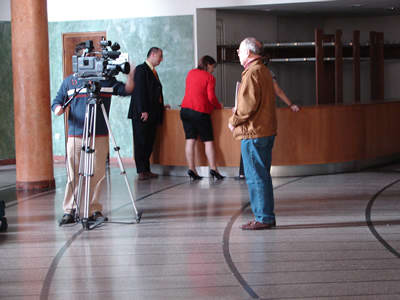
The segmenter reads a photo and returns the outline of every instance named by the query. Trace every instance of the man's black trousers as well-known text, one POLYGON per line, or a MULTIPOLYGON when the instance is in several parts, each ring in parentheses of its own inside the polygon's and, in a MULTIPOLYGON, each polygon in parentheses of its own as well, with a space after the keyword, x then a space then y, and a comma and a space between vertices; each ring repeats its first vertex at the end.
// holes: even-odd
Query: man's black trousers
POLYGON ((136 119, 132 119, 132 123, 134 144, 134 155, 137 171, 137 173, 150 172, 150 157, 152 153, 158 125, 156 122, 144 122, 140 120, 136 119))

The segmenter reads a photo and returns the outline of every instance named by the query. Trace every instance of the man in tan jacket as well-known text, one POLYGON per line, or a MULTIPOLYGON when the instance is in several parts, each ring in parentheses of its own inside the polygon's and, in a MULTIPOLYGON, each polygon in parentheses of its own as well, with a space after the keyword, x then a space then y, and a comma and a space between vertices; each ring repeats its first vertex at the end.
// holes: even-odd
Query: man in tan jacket
POLYGON ((244 165, 244 169, 249 192, 251 206, 255 219, 240 227, 244 230, 253 230, 270 229, 276 226, 274 210, 274 201, 272 181, 270 173, 272 150, 277 129, 277 125, 275 103, 275 95, 271 73, 261 60, 261 43, 254 38, 247 38, 242 41, 238 50, 238 54, 241 64, 244 68, 241 84, 238 92, 237 103, 232 116, 229 121, 229 127, 233 134, 234 138, 241 140, 241 151, 244 165))

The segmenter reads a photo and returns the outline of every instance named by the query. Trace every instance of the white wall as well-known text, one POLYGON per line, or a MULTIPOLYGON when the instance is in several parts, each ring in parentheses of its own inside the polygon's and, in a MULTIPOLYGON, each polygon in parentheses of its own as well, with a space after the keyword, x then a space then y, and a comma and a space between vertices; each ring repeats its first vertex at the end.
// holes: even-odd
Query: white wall
MULTIPOLYGON (((197 8, 218 8, 270 4, 270 5, 277 4, 297 3, 310 2, 325 2, 333 0, 167 0, 149 0, 145 1, 133 0, 115 0, 111 1, 105 0, 70 0, 66 1, 56 0, 47 0, 48 8, 48 18, 50 22, 55 21, 90 20, 125 18, 181 15, 194 15, 197 8)), ((10 0, 0 0, 0 21, 11 21, 10 6, 10 0)))
POLYGON ((10 2, 12 0, 0 0, 0 21, 10 21, 11 19, 10 2))
POLYGON ((48 6, 48 13, 49 21, 87 20, 96 19, 132 18, 137 17, 167 16, 178 15, 194 15, 197 8, 213 8, 232 7, 256 5, 269 4, 300 3, 305 2, 324 2, 333 0, 149 0, 145 1, 135 0, 70 0, 66 1, 54 0, 47 0, 48 6))
POLYGON ((195 63, 196 67, 199 58, 205 55, 209 55, 215 58, 217 54, 216 45, 216 9, 197 9, 195 17, 195 42, 197 39, 197 47, 195 55, 195 63))

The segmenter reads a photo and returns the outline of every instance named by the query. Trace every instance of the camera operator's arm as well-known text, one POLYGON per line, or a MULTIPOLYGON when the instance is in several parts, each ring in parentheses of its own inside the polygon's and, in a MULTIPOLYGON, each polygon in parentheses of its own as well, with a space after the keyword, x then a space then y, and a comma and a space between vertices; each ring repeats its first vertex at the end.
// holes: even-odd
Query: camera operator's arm
POLYGON ((131 65, 131 69, 128 75, 126 84, 125 85, 125 89, 126 93, 131 94, 133 92, 135 84, 134 83, 134 75, 136 66, 135 65, 131 65))
POLYGON ((133 66, 133 67, 128 74, 126 83, 120 82, 122 81, 117 81, 115 77, 112 78, 107 81, 103 81, 103 84, 108 85, 112 85, 113 89, 113 95, 123 96, 127 96, 131 95, 133 91, 135 86, 134 79, 135 70, 135 66, 133 66))
POLYGON ((64 113, 64 109, 62 108, 67 98, 68 100, 68 82, 70 79, 70 77, 67 77, 63 82, 58 91, 56 96, 53 101, 51 108, 54 113, 58 116, 64 113))

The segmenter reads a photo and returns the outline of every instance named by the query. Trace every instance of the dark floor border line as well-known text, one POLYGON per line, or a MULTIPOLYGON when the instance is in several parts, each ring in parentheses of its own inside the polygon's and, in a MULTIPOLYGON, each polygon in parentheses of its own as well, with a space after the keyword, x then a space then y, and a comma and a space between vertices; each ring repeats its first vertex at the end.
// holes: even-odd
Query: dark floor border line
POLYGON ((16 199, 8 202, 6 202, 6 208, 14 207, 15 206, 19 205, 24 202, 40 197, 50 194, 54 193, 56 191, 60 189, 58 188, 55 189, 42 192, 34 193, 30 195, 28 195, 22 199, 20 200, 16 199))
POLYGON ((85 230, 82 228, 72 236, 57 253, 55 257, 54 257, 46 275, 40 294, 40 300, 43 300, 48 299, 50 286, 52 280, 54 276, 54 274, 61 259, 66 251, 77 237, 85 230))
POLYGON ((6 190, 4 191, 6 191, 10 189, 14 189, 16 188, 16 184, 12 183, 14 184, 10 184, 6 185, 0 187, 0 191, 6 190))
MULTIPOLYGON (((188 183, 188 181, 183 181, 185 182, 182 182, 168 186, 159 190, 153 192, 140 197, 134 200, 135 203, 151 196, 173 188, 177 186, 182 185, 186 183, 188 183)), ((129 202, 114 209, 111 211, 115 212, 127 206, 131 206, 132 204, 132 203, 129 198, 129 202)), ((109 223, 123 223, 125 222, 109 221, 111 222, 106 222, 109 223)), ((106 212, 106 214, 108 213, 110 212, 106 212)), ((137 210, 140 211, 140 209, 137 210)))
POLYGON ((384 169, 380 170, 380 169, 376 170, 368 170, 368 172, 381 173, 386 173, 388 174, 392 173, 396 174, 400 173, 400 170, 384 169))
MULTIPOLYGON (((364 227, 368 225, 363 221, 358 221, 360 222, 350 222, 328 223, 314 223, 310 224, 288 225, 283 225, 279 226, 279 229, 308 229, 313 228, 311 229, 330 228, 335 228, 356 227, 364 227)), ((400 225, 400 220, 396 220, 390 219, 392 220, 387 220, 375 221, 374 224, 383 226, 384 225, 400 225)))
MULTIPOLYGON (((392 294, 383 293, 379 294, 377 293, 373 293, 375 294, 358 294, 344 295, 340 295, 334 298, 343 297, 347 297, 345 298, 353 297, 357 297, 359 300, 360 298, 361 297, 366 297, 381 296, 385 296, 386 298, 392 296, 398 296, 398 293, 392 294)), ((301 297, 300 299, 332 299, 332 296, 326 295, 318 295, 320 296, 306 297, 308 298, 301 297)), ((281 300, 279 299, 292 300, 298 299, 300 298, 292 298, 294 297, 288 298, 282 298, 280 297, 278 298, 274 297, 276 298, 261 299, 264 300, 281 300)), ((392 298, 395 299, 397 298, 392 298)))
POLYGON ((236 267, 234 263, 230 254, 229 243, 232 226, 235 221, 250 204, 249 202, 242 207, 239 212, 236 213, 230 220, 226 226, 224 231, 223 238, 223 254, 226 262, 228 266, 232 273, 244 289, 251 297, 255 299, 259 299, 259 296, 255 292, 248 284, 236 267))
MULTIPOLYGON (((53 193, 58 190, 62 188, 61 187, 57 187, 54 189, 42 191, 28 191, 30 192, 24 191, 17 191, 16 186, 16 184, 9 184, 11 185, 4 186, 0 189, 0 193, 6 191, 11 191, 16 193, 25 194, 23 193, 27 194, 23 196, 21 200, 16 199, 9 201, 6 202, 6 208, 13 207, 26 201, 36 198, 40 196, 44 196, 44 195, 53 193)), ((57 175, 53 177, 55 178, 60 177, 64 175, 57 175)))
MULTIPOLYGON (((73 242, 85 229, 82 228, 74 234, 69 240, 67 240, 63 247, 58 251, 56 255, 53 259, 47 273, 41 289, 40 296, 40 300, 47 300, 49 296, 49 292, 51 283, 58 265, 64 254, 73 242)), ((137 202, 153 195, 175 187, 184 184, 189 181, 185 181, 180 183, 169 186, 145 195, 140 197, 134 201, 137 202)), ((129 203, 121 206, 115 209, 116 210, 120 209, 128 205, 132 205, 130 201, 129 203)))
POLYGON ((365 213, 367 225, 369 229, 375 238, 389 251, 397 257, 400 258, 400 253, 393 248, 377 231, 375 228, 374 222, 371 219, 371 214, 372 208, 374 203, 381 194, 387 189, 400 182, 400 179, 397 180, 387 185, 377 192, 370 200, 367 205, 365 213))
MULTIPOLYGON (((230 235, 232 227, 236 220, 250 204, 250 202, 246 203, 248 204, 243 205, 241 209, 237 213, 233 215, 228 223, 225 228, 223 235, 223 254, 226 262, 228 266, 232 273, 247 293, 254 299, 258 299, 260 298, 254 290, 250 286, 240 273, 236 267, 234 263, 230 254, 230 250, 229 246, 230 240, 230 235)), ((287 185, 301 180, 310 176, 305 176, 298 178, 277 186, 273 189, 276 190, 287 185)))

